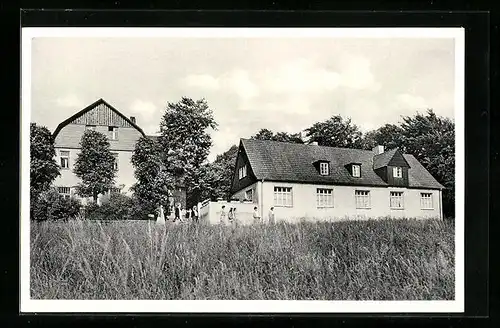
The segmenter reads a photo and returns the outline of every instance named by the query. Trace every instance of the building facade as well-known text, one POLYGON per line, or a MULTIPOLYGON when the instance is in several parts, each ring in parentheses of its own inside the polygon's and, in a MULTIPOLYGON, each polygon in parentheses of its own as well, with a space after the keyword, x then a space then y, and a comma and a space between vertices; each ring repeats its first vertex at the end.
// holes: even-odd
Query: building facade
MULTIPOLYGON (((60 167, 60 176, 53 182, 60 193, 67 197, 79 197, 75 192, 80 179, 73 172, 75 161, 80 150, 80 141, 86 130, 91 129, 102 133, 107 136, 110 144, 110 150, 114 156, 117 169, 114 192, 121 192, 128 195, 132 194, 131 188, 136 181, 134 174, 134 169, 131 160, 136 143, 141 137, 146 136, 142 129, 137 125, 135 117, 128 117, 124 115, 104 100, 100 99, 81 110, 58 125, 53 134, 56 153, 56 160, 60 167)), ((185 188, 176 188, 173 195, 176 200, 185 206, 185 188)), ((154 136, 147 136, 151 138, 158 138, 154 136)))
POLYGON ((260 213, 265 217, 271 207, 274 207, 275 217, 279 220, 294 221, 305 218, 315 219, 368 218, 387 217, 442 218, 442 192, 444 188, 412 155, 404 154, 398 149, 386 150, 381 146, 375 147, 372 151, 311 145, 247 139, 241 139, 231 190, 233 199, 250 200, 257 206, 260 213))

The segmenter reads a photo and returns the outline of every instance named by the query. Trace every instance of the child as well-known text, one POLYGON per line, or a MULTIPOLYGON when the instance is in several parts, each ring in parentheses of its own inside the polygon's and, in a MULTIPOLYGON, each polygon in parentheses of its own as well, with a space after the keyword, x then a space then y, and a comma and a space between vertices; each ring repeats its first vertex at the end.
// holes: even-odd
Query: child
POLYGON ((260 217, 258 212, 258 208, 256 207, 254 207, 253 216, 254 222, 257 222, 255 223, 259 222, 260 217))
POLYGON ((271 207, 269 212, 268 215, 269 222, 270 224, 274 224, 275 222, 275 214, 273 210, 274 210, 274 207, 271 207))
POLYGON ((231 224, 235 221, 233 221, 234 219, 234 208, 230 208, 230 209, 228 213, 228 219, 231 224))
POLYGON ((174 218, 173 222, 177 222, 175 221, 180 220, 181 212, 181 206, 179 202, 175 208, 174 213, 174 218))

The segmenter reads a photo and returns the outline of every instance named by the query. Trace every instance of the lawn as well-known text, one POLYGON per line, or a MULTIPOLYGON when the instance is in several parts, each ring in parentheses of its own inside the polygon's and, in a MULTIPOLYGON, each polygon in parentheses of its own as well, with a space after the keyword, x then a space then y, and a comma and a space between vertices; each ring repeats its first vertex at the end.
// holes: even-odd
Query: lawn
POLYGON ((226 299, 321 300, 450 300, 454 298, 454 223, 432 220, 383 220, 305 223, 230 227, 186 224, 178 225, 157 226, 154 221, 117 221, 103 224, 80 220, 64 222, 31 222, 31 257, 30 280, 31 298, 36 299, 226 299))

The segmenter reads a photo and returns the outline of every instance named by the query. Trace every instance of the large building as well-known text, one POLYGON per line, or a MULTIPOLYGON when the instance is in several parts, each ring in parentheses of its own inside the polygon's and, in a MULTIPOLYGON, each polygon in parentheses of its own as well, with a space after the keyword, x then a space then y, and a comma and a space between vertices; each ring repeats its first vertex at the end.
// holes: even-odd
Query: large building
MULTIPOLYGON (((117 169, 114 190, 131 195, 131 188, 136 181, 134 175, 134 168, 131 162, 131 158, 136 143, 140 137, 146 136, 142 129, 138 126, 135 117, 127 117, 103 99, 99 99, 59 124, 53 134, 56 153, 56 160, 60 167, 60 175, 54 182, 60 193, 68 197, 76 196, 75 191, 80 180, 73 172, 75 161, 80 150, 80 141, 85 131, 91 129, 105 134, 108 138, 111 151, 115 157, 117 169)), ((185 188, 177 188, 173 195, 175 200, 185 206, 185 188)), ((158 138, 154 136, 147 136, 151 138, 158 138)))
POLYGON ((265 216, 273 206, 276 219, 289 220, 305 218, 380 217, 384 216, 397 217, 442 218, 442 192, 444 188, 412 155, 404 154, 398 149, 384 151, 384 146, 376 146, 373 151, 343 148, 327 147, 309 144, 302 144, 246 139, 241 139, 231 190, 232 198, 251 200, 265 216))

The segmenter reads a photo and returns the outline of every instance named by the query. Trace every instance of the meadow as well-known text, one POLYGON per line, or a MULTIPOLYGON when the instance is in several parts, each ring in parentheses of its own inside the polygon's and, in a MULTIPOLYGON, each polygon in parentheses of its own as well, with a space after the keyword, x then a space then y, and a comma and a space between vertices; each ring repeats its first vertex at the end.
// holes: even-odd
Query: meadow
POLYGON ((454 222, 431 220, 383 219, 378 220, 262 225, 232 227, 189 224, 157 226, 154 221, 119 221, 103 223, 80 220, 61 222, 31 222, 30 290, 32 299, 193 299, 216 300, 220 299, 243 300, 259 299, 290 300, 448 300, 454 299, 454 222))

